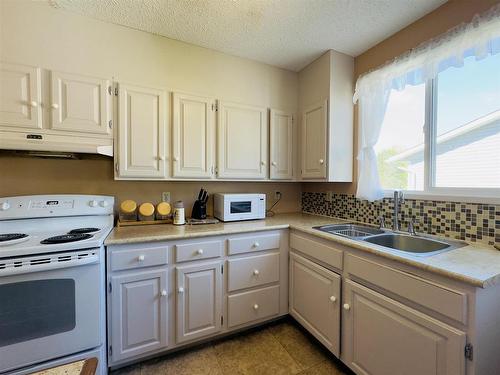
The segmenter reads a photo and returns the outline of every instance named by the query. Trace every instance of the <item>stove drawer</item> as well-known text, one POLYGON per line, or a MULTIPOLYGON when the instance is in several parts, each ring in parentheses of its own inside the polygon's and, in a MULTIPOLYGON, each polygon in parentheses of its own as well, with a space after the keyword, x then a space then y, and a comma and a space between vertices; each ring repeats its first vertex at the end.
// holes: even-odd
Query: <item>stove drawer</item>
POLYGON ((168 264, 168 246, 163 245, 161 246, 145 246, 141 248, 126 249, 113 251, 110 258, 111 268, 112 271, 116 271, 141 268, 168 264))

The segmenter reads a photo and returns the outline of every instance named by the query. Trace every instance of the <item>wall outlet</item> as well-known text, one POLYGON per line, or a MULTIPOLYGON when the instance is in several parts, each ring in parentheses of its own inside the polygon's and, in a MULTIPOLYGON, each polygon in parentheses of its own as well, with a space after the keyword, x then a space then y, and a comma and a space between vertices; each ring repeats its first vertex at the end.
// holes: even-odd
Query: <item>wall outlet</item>
POLYGON ((170 203, 171 197, 170 192, 162 192, 161 196, 161 200, 164 202, 166 202, 170 203))
POLYGON ((279 191, 275 191, 274 194, 274 199, 277 200, 281 198, 282 197, 282 193, 279 191))
POLYGON ((333 200, 333 194, 335 194, 331 191, 327 191, 326 194, 325 201, 328 202, 332 202, 333 200))

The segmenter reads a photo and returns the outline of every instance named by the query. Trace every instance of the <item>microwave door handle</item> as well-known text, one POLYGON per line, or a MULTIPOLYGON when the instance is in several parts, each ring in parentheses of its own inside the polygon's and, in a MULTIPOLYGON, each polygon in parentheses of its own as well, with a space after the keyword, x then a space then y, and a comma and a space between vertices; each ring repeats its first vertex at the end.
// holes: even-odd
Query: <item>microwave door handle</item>
POLYGON ((3 269, 0 269, 0 277, 5 276, 10 276, 14 275, 30 273, 39 272, 43 272, 60 269, 87 265, 97 263, 99 262, 99 256, 96 254, 79 259, 78 258, 65 261, 59 261, 47 263, 37 264, 26 264, 19 267, 7 267, 3 269))

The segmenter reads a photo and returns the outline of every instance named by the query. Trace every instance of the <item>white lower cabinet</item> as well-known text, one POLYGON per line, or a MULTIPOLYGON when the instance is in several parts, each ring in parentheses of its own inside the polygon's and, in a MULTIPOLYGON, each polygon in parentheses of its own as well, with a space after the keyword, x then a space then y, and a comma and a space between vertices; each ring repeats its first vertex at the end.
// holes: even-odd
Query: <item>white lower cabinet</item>
POLYGON ((215 261, 214 262, 204 263, 180 267, 176 267, 177 318, 176 322, 177 330, 177 342, 180 343, 187 341, 192 340, 216 333, 221 330, 222 324, 222 261, 215 261))
POLYGON ((116 276, 112 276, 110 285, 112 310, 111 325, 111 348, 110 352, 113 363, 121 360, 168 347, 167 322, 167 308, 168 304, 167 289, 167 270, 156 270, 130 272, 116 276))
POLYGON ((340 306, 341 277, 337 274, 293 252, 290 256, 289 283, 290 281, 289 304, 289 313, 321 342, 334 354, 338 357, 340 346, 340 306))
POLYGON ((442 322, 411 308, 350 280, 344 280, 343 299, 343 324, 342 359, 347 364, 358 374, 369 375, 460 375, 465 374, 465 363, 464 350, 466 339, 465 333, 442 322))

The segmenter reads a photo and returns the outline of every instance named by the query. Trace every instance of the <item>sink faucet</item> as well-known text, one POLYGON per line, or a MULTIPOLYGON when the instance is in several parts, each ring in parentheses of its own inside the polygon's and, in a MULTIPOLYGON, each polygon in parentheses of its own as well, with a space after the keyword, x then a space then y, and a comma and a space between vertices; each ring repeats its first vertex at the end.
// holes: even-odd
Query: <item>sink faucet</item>
POLYGON ((394 231, 399 231, 400 229, 399 214, 400 208, 400 204, 405 202, 404 201, 404 193, 400 190, 395 190, 394 193, 394 202, 393 223, 393 227, 394 231))

